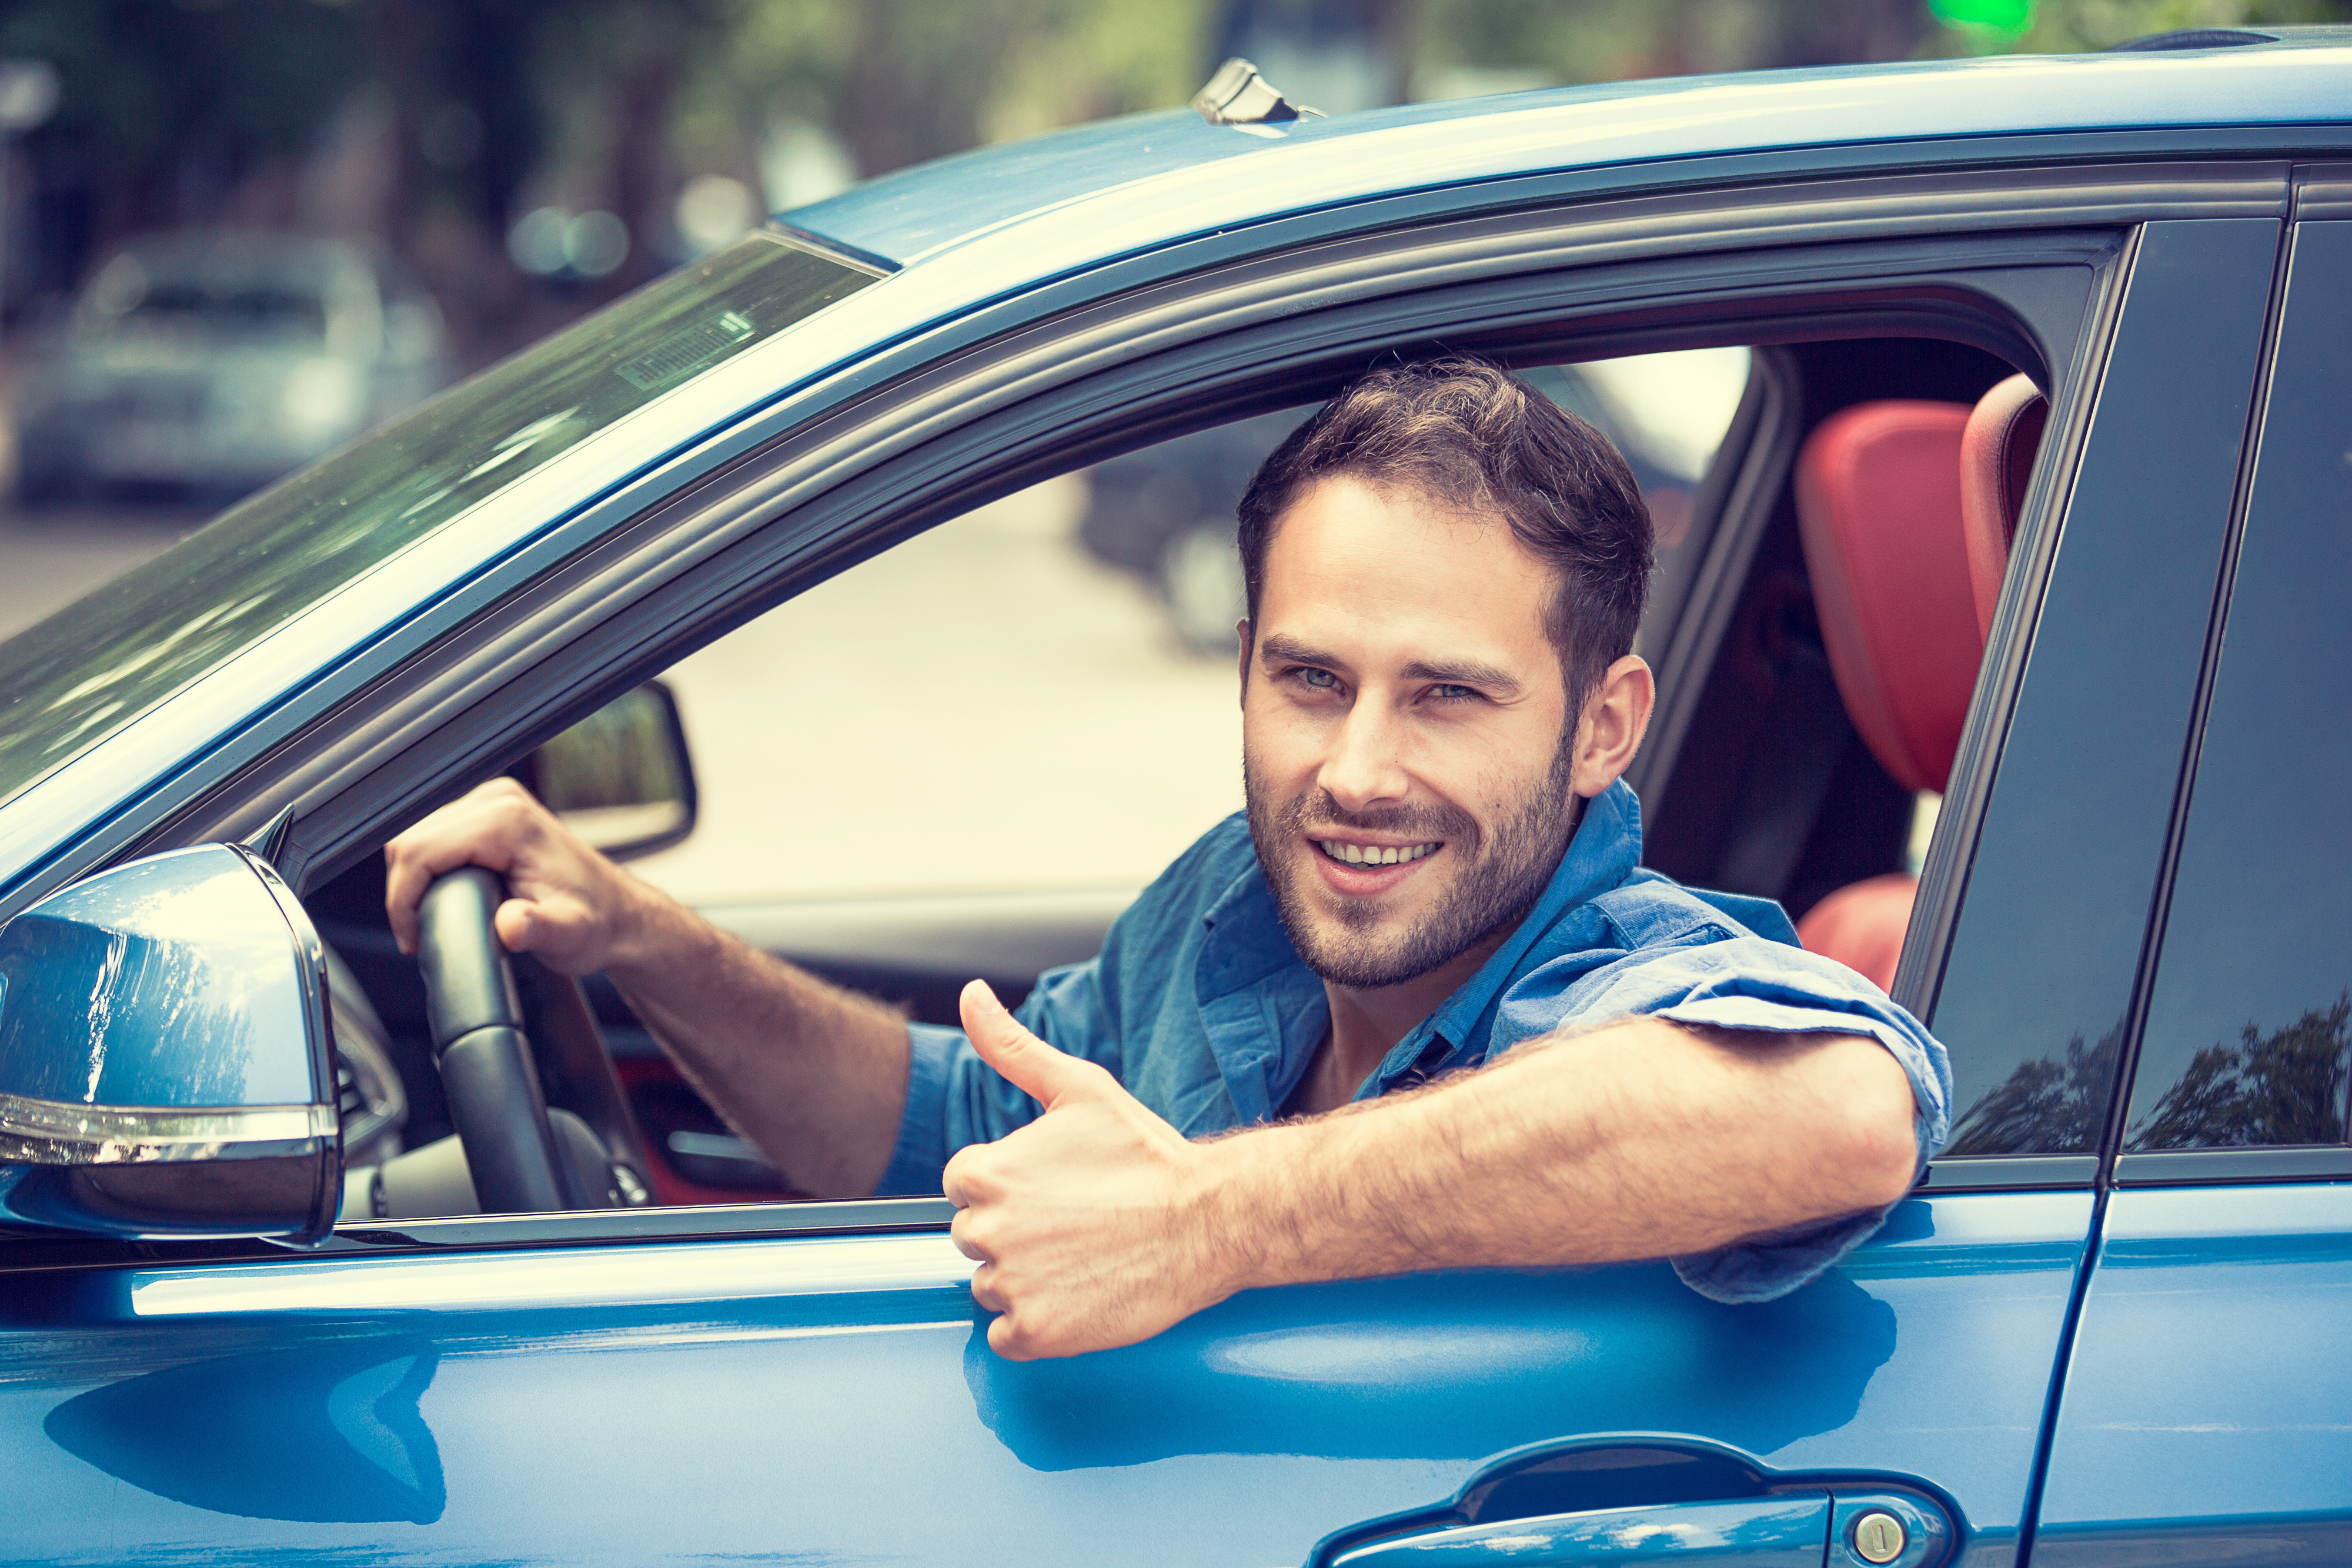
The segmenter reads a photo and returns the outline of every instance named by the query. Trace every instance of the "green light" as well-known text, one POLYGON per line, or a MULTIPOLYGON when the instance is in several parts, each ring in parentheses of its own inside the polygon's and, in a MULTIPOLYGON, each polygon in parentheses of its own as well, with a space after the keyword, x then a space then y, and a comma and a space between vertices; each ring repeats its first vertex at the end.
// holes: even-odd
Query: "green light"
POLYGON ((1990 30, 2013 37, 2023 34, 2033 24, 2034 0, 1929 0, 1929 9, 1938 19, 1948 24, 1990 30))

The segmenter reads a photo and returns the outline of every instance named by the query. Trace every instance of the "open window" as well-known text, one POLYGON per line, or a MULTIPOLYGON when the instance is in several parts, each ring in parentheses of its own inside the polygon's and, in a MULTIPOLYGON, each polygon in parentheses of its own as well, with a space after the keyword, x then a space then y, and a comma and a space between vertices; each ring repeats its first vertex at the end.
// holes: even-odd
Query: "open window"
MULTIPOLYGON (((953 434, 981 478, 877 512, 859 543, 780 566, 672 617, 593 690, 663 674, 694 744, 701 819, 694 833, 635 869, 760 946, 934 1021, 953 1022, 955 991, 974 975, 1017 997, 1045 967, 1089 956, 1120 908, 1192 840, 1241 803, 1230 625, 1239 612, 1230 510, 1252 468, 1290 426, 1370 356, 1462 347, 1500 357, 1621 441, 1650 500, 1661 546, 1652 611, 1637 646, 1661 673, 1662 704, 1632 781, 1645 804, 1649 863, 1691 883, 1780 899, 1799 920, 1876 887, 1880 956, 1841 950, 1884 982, 1891 977, 1987 641, 1979 596, 2000 593, 2002 561, 1972 569, 1960 507, 1969 424, 2000 387, 2077 405, 2093 309, 2112 288, 2114 235, 2084 233, 1830 247, 1616 277, 1577 310, 1525 278, 1458 306, 1485 313, 1472 330, 1417 294, 1302 354, 1279 339, 1130 389, 1118 413, 1072 393, 1056 439, 1031 409, 1013 445, 978 413, 953 434), (1886 689, 1839 668, 1838 642, 1860 616, 1899 645, 1931 600, 1939 643, 1930 764, 1885 756, 1886 689), (1901 486, 1807 511, 1822 442, 1889 411, 1910 411, 1937 433, 1901 486), (1915 582, 1888 589, 1840 552, 1840 528, 1851 539, 1917 534, 1915 582), (1824 611, 1823 571, 1845 577, 1843 608, 1824 611)), ((768 1166, 678 1077, 608 987, 588 990, 668 1205, 789 1197, 790 1176, 768 1166)), ((422 994, 381 927, 381 871, 372 845, 309 898, 380 1020, 409 1099, 408 1144, 446 1131, 420 1036, 422 994)), ((2039 442, 2004 469, 2005 527, 2015 527, 2039 442)), ((524 739, 591 711, 578 697, 545 698, 524 739)), ((916 494, 863 478, 839 494, 916 494)), ((512 741, 474 779, 517 765, 512 741)), ((952 473, 945 455, 904 473, 952 473)))

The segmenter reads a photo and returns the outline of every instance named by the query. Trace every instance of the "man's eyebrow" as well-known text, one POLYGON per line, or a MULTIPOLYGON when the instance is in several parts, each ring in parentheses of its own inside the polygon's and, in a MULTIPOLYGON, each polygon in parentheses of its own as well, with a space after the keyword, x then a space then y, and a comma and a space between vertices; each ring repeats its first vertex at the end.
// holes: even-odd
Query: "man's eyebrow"
POLYGON ((1282 633, 1273 633, 1260 639, 1258 646, 1261 659, 1327 667, 1334 666, 1341 663, 1333 654, 1311 647, 1297 638, 1282 633))
POLYGON ((1517 695, 1521 690, 1523 683, 1498 667, 1471 658, 1438 661, 1416 661, 1406 665, 1402 673, 1407 678, 1482 687, 1502 696, 1517 695))

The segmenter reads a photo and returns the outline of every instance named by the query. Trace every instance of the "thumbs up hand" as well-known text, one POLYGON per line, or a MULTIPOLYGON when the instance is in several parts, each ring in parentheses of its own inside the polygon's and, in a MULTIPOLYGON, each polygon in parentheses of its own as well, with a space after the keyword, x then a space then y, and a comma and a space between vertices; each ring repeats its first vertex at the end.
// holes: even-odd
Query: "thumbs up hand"
POLYGON ((975 1301, 1000 1315, 988 1331, 991 1348, 1013 1360, 1067 1355, 1138 1343, 1229 1295, 1210 1204, 1202 1151, 1135 1099, 1102 1066, 1060 1052, 1016 1022, 984 982, 975 980, 962 992, 961 1013, 968 1036, 989 1066, 1044 1105, 1042 1116, 1002 1139, 961 1150, 947 1165, 943 1189, 959 1208, 951 1231, 959 1249, 980 1263, 971 1283, 975 1301))

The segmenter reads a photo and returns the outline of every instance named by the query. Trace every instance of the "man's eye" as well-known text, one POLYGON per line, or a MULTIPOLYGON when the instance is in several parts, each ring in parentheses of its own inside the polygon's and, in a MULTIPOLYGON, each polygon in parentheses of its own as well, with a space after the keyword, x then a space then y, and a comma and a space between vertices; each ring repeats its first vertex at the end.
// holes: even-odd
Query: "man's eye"
POLYGON ((1450 684, 1437 684, 1429 688, 1430 695, 1442 700, 1463 700, 1478 695, 1471 689, 1464 685, 1450 684))
POLYGON ((1303 683, 1315 689, 1325 690, 1336 688, 1339 683, 1337 676, 1328 670, 1308 667, 1300 669, 1297 675, 1303 683))

